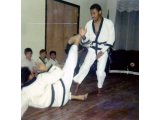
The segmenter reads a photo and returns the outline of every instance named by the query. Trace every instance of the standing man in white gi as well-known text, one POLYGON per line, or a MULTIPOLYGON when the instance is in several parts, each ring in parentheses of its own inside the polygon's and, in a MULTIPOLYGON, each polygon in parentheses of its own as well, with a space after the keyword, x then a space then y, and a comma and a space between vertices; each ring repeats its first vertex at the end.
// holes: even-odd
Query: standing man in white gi
POLYGON ((85 29, 81 28, 80 31, 80 33, 82 40, 81 42, 88 47, 88 52, 84 61, 84 62, 81 67, 78 74, 74 77, 74 82, 77 83, 77 88, 76 86, 75 94, 77 94, 79 86, 84 79, 88 73, 93 63, 97 60, 97 71, 96 71, 98 82, 97 86, 98 88, 98 92, 97 96, 102 95, 101 89, 103 85, 104 80, 106 76, 105 69, 108 57, 108 53, 107 51, 110 46, 112 46, 115 40, 115 36, 114 25, 112 21, 108 19, 102 17, 102 11, 101 6, 97 4, 93 4, 90 8, 90 12, 91 14, 92 20, 88 21, 85 27, 85 29))

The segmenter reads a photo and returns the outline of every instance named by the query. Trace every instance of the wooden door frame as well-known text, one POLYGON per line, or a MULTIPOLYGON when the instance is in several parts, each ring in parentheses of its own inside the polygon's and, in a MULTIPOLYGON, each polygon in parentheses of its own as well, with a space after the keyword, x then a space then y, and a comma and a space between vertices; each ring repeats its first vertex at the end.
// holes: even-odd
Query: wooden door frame
MULTIPOLYGON (((77 34, 79 31, 79 26, 80 12, 80 6, 75 4, 64 1, 60 0, 53 0, 55 1, 66 4, 72 6, 73 6, 78 8, 78 17, 77 30, 77 34)), ((47 0, 45 0, 45 49, 47 49, 47 6, 48 8, 47 4, 47 0)))

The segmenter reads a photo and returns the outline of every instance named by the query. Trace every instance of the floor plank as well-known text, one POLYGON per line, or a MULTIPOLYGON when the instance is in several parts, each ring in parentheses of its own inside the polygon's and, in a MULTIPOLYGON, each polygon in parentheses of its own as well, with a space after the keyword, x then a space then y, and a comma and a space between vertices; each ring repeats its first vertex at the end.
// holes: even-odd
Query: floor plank
MULTIPOLYGON (((122 74, 109 74, 109 77, 105 80, 103 88, 103 92, 104 92, 103 96, 99 97, 96 96, 97 90, 97 83, 96 76, 87 76, 85 80, 82 83, 79 90, 79 94, 83 94, 87 92, 89 93, 88 99, 85 101, 69 101, 64 107, 60 108, 53 108, 39 109, 31 107, 28 109, 22 118, 22 120, 138 120, 139 118, 139 78, 138 76, 122 74)), ((76 86, 72 86, 71 91, 73 91, 75 87, 76 86)))

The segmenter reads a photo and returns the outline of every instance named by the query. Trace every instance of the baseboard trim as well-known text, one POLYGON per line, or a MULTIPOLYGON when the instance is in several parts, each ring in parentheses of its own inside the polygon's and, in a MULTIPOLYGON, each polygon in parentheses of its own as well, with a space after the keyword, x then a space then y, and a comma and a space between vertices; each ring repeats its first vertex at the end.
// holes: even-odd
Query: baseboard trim
POLYGON ((139 75, 139 72, 128 71, 124 70, 109 70, 109 73, 122 73, 135 75, 139 75))

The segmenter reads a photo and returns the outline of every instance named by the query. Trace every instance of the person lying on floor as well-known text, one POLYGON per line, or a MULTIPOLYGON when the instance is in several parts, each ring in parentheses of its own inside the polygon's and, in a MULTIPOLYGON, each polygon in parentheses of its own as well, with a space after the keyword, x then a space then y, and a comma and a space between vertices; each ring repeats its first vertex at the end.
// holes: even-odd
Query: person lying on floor
POLYGON ((29 106, 39 108, 56 107, 60 107, 66 105, 66 103, 70 100, 74 99, 81 100, 86 100, 88 95, 89 94, 79 95, 71 95, 71 94, 70 90, 73 78, 74 70, 76 66, 77 62, 78 51, 78 47, 81 38, 80 35, 76 35, 69 40, 69 44, 73 44, 70 49, 64 66, 63 69, 60 68, 56 66, 52 66, 49 70, 45 65, 41 64, 38 64, 37 68, 42 71, 44 71, 45 72, 38 74, 36 78, 27 67, 22 67, 21 70, 21 80, 23 84, 21 87, 21 116, 23 116, 23 115, 29 106))

